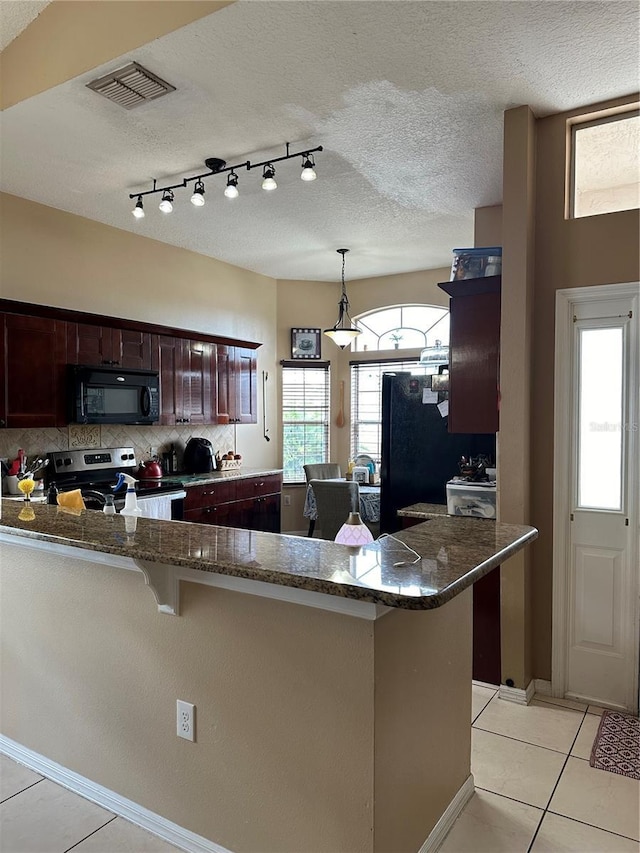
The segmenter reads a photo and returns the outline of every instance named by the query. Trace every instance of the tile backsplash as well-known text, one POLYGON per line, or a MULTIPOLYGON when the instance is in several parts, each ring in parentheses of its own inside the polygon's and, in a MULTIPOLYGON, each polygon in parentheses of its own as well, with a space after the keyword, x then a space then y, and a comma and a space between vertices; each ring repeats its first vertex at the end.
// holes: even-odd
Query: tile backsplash
POLYGON ((215 426, 149 426, 105 425, 95 426, 71 425, 67 428, 0 429, 0 458, 7 458, 11 461, 16 458, 18 450, 22 448, 30 459, 36 455, 45 456, 48 452, 84 448, 133 446, 137 461, 149 457, 151 448, 159 454, 170 449, 172 443, 175 447, 180 468, 185 445, 190 437, 198 436, 210 439, 214 450, 223 453, 235 448, 233 425, 215 426))

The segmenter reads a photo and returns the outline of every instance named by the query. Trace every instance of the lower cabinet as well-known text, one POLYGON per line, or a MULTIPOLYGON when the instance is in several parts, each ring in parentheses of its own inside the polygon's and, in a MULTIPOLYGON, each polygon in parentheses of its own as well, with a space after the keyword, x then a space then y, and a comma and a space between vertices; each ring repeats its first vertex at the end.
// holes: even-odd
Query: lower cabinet
POLYGON ((280 533, 280 515, 282 479, 280 475, 270 475, 263 477, 249 478, 186 488, 187 494, 184 504, 184 521, 203 524, 211 524, 267 532, 280 533))

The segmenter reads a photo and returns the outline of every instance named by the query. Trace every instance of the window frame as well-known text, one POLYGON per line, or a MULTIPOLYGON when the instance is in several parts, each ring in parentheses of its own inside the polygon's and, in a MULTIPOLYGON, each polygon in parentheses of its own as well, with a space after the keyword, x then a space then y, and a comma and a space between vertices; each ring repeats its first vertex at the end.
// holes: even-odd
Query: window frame
POLYGON ((304 361, 284 360, 280 362, 282 370, 281 377, 282 437, 282 453, 283 485, 290 485, 305 483, 303 464, 328 462, 330 453, 331 413, 331 374, 329 361, 304 361), (324 375, 324 388, 321 392, 323 399, 320 405, 306 405, 305 390, 303 389, 301 402, 305 412, 314 408, 323 415, 323 419, 299 420, 287 418, 287 412, 293 411, 293 395, 292 403, 286 402, 287 376, 288 371, 301 373, 313 372, 324 375), (304 428, 322 426, 323 430, 321 442, 321 459, 316 452, 309 459, 303 451, 303 460, 299 473, 293 478, 287 473, 287 428, 297 425, 304 428))
POLYGON ((565 209, 565 218, 570 220, 587 219, 596 216, 639 209, 637 208, 623 208, 619 210, 576 216, 576 135, 578 131, 615 122, 631 119, 640 115, 640 104, 635 103, 594 114, 590 117, 576 116, 568 121, 567 145, 568 149, 567 166, 567 195, 565 209))

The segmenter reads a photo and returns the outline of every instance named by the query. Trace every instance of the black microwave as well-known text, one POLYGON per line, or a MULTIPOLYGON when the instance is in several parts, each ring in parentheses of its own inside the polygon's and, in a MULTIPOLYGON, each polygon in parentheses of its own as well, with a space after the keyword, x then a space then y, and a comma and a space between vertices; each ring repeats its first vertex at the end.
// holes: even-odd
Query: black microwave
POLYGON ((142 370, 100 366, 70 365, 71 381, 70 395, 72 402, 71 420, 80 424, 153 424, 159 420, 159 379, 157 371, 142 370))

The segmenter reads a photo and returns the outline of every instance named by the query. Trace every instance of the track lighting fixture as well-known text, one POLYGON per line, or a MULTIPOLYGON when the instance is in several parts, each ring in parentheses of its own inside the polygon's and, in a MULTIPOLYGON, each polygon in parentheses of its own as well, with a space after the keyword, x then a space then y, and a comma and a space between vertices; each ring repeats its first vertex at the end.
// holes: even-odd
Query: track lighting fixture
POLYGON ((199 207, 203 206, 205 204, 205 200, 204 196, 205 190, 202 180, 197 180, 194 189, 193 193, 190 200, 193 205, 199 207))
POLYGON ((166 190, 163 194, 162 199, 159 205, 159 210, 166 214, 173 212, 173 205, 174 195, 171 190, 166 190))
POLYGON ((238 176, 232 171, 229 175, 227 181, 227 185, 224 191, 225 197, 233 199, 238 197, 239 193, 237 186, 238 184, 238 176))
POLYGON ((139 219, 144 218, 145 214, 143 204, 142 197, 138 195, 138 199, 134 208, 132 212, 135 218, 139 219))
POLYGON ((218 174, 228 172, 227 183, 223 194, 228 198, 237 198, 239 194, 237 170, 243 169, 250 170, 263 167, 262 178, 262 188, 268 191, 276 189, 275 172, 275 163, 298 157, 302 157, 302 166, 301 179, 308 183, 316 179, 315 162, 313 154, 323 150, 322 146, 293 153, 290 152, 290 144, 286 143, 286 155, 257 163, 247 161, 230 166, 222 159, 215 157, 205 159, 205 165, 209 171, 184 178, 178 183, 158 188, 156 179, 153 180, 153 189, 128 194, 130 199, 138 198, 132 214, 137 218, 144 218, 143 197, 151 194, 162 193, 162 199, 158 208, 164 213, 172 213, 174 201, 174 190, 187 187, 191 182, 195 182, 191 202, 199 208, 205 204, 205 190, 203 179, 218 174))
POLYGON ((338 319, 333 328, 324 330, 324 334, 331 338, 342 350, 356 337, 361 334, 361 330, 355 327, 348 312, 349 304, 345 284, 345 256, 349 249, 336 249, 337 252, 342 255, 342 291, 339 303, 339 314, 338 319), (348 324, 345 323, 345 317, 348 324))
POLYGON ((264 166, 263 173, 262 189, 268 191, 273 190, 277 188, 277 184, 274 177, 275 175, 275 169, 271 163, 264 166))
POLYGON ((303 155, 302 169, 301 176, 301 180, 306 181, 311 181, 316 180, 317 176, 315 169, 315 162, 312 154, 307 155, 303 155))

